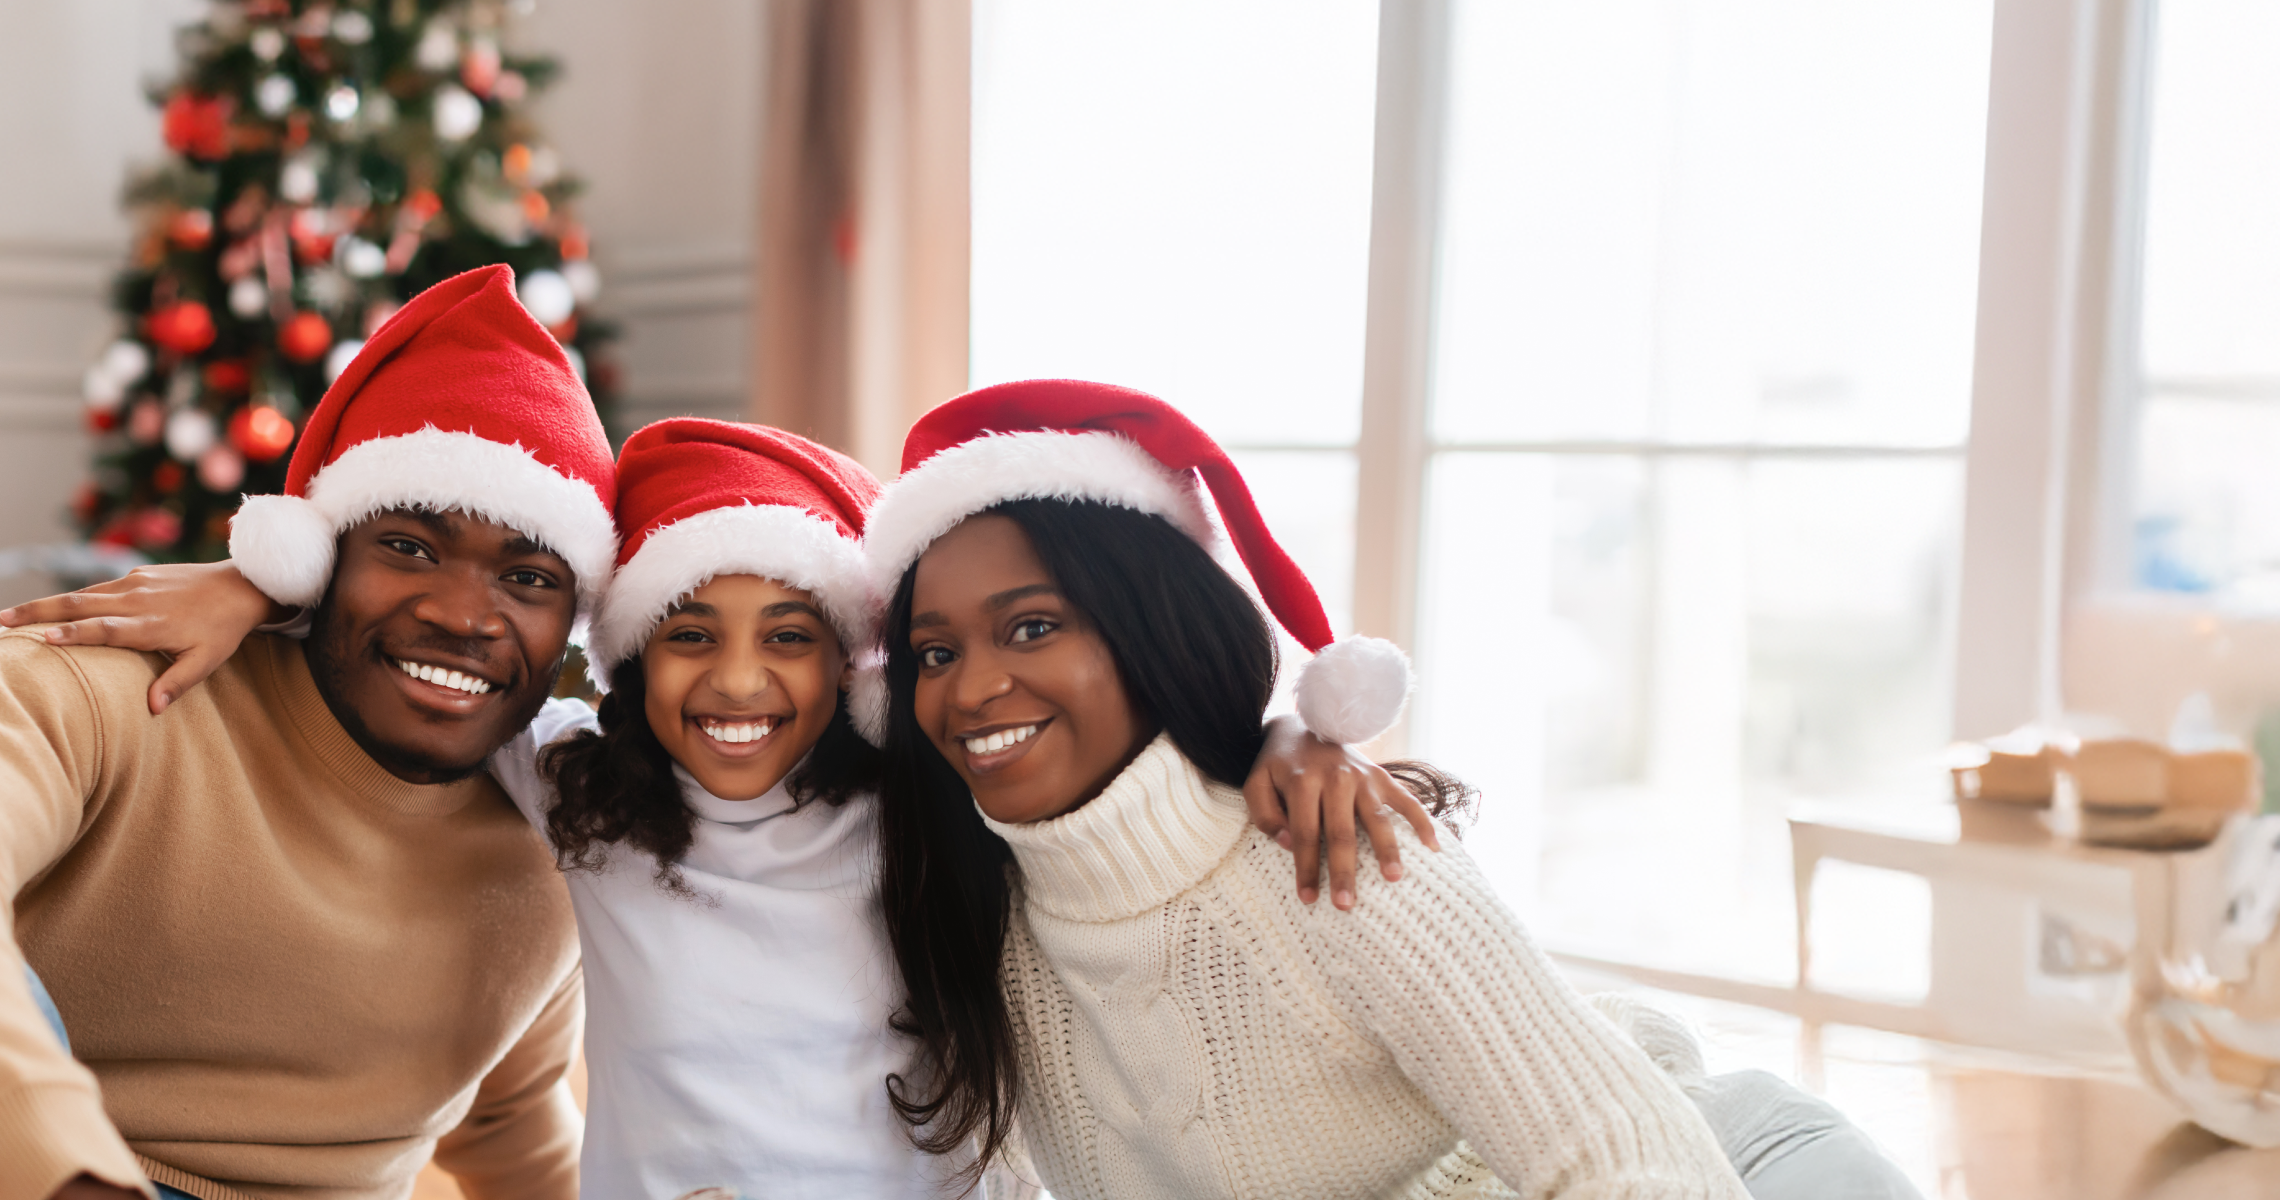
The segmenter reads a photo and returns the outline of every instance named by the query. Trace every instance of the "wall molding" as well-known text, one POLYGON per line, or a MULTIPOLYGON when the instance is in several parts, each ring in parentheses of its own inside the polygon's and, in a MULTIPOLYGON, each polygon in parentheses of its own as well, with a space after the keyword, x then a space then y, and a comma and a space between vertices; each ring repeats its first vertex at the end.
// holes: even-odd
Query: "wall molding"
POLYGON ((604 308, 614 315, 630 319, 739 313, 751 306, 753 251, 747 243, 726 240, 638 244, 613 246, 601 256, 605 287, 604 308))
POLYGON ((25 394, 0 386, 0 433, 74 434, 81 432, 84 420, 80 403, 75 395, 25 394))
POLYGON ((0 240, 0 296, 101 301, 107 300, 112 277, 121 265, 125 251, 119 242, 87 239, 0 240))

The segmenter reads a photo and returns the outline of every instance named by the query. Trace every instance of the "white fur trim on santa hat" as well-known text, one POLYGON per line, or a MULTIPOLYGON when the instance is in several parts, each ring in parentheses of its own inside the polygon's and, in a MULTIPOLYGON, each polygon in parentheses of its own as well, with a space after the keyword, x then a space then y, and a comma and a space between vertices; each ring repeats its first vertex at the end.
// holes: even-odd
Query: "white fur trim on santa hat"
POLYGON ((851 672, 848 693, 848 708, 852 724, 861 737, 875 747, 885 747, 890 697, 885 678, 883 652, 875 650, 858 659, 851 672))
POLYGON ((229 549, 240 572, 273 600, 306 607, 320 602, 331 578, 337 535, 381 512, 403 507, 462 512, 505 525, 542 543, 565 560, 576 577, 580 613, 592 613, 610 576, 618 541, 608 507, 590 485, 556 472, 518 445, 499 443, 472 433, 442 431, 431 426, 410 434, 369 440, 348 449, 310 480, 307 497, 249 497, 233 522, 229 549))
POLYGON ((338 534, 330 518, 314 504, 300 497, 280 495, 247 495, 230 524, 229 553, 239 572, 270 598, 281 604, 312 607, 319 603, 329 585, 338 534))
POLYGON ((740 505, 703 511, 649 533, 632 559, 615 573, 588 642, 589 676, 606 691, 608 671, 636 654, 675 603, 717 576, 750 573, 814 595, 843 644, 852 651, 869 644, 872 608, 866 564, 859 545, 831 522, 802 508, 784 505, 740 505))
POLYGON ((1191 472, 1173 472, 1131 440, 1113 433, 1028 431, 984 436, 945 450, 903 474, 884 490, 868 517, 865 545, 880 596, 890 595, 909 566, 937 539, 965 518, 1003 502, 1026 499, 1102 502, 1161 516, 1204 546, 1212 545, 1212 528, 1191 472))
POLYGON ((1299 715, 1309 730, 1324 740, 1347 745, 1366 743, 1394 725, 1399 719, 1415 684, 1408 657, 1396 644, 1379 638, 1348 636, 1324 648, 1301 668, 1294 691, 1299 715))

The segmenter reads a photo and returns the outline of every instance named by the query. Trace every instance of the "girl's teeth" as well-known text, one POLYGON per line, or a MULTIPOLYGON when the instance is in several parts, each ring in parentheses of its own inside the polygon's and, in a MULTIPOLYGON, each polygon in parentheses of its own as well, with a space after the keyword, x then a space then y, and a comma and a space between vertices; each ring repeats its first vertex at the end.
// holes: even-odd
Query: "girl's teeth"
POLYGON ((772 732, 774 722, 758 722, 729 725, 700 725, 701 730, 708 736, 727 744, 744 744, 760 740, 772 732))

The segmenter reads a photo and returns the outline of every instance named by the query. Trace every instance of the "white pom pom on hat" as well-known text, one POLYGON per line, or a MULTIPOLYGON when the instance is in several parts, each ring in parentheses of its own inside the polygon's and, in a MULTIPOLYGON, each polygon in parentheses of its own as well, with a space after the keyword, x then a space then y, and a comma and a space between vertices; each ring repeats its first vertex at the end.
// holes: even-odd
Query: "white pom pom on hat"
POLYGON ((246 497, 231 522, 229 543, 232 560, 246 578, 257 581, 272 601, 309 608, 320 602, 330 582, 337 537, 334 520, 313 502, 296 495, 254 495, 246 497))
POLYGON ((1367 742, 1398 722, 1415 684, 1409 658, 1396 644, 1380 638, 1349 636, 1322 648, 1301 668, 1294 692, 1300 717, 1310 731, 1327 741, 1349 745, 1367 742))
POLYGON ((1408 659, 1396 646, 1376 638, 1336 638, 1310 581, 1272 536, 1233 461, 1209 435, 1166 401, 1114 385, 1073 380, 1029 380, 982 388, 945 402, 915 422, 905 442, 901 475, 883 493, 870 515, 865 540, 877 595, 892 595, 902 575, 933 541, 966 517, 1013 499, 1052 499, 1117 505, 1161 517, 1207 548, 1214 539, 1199 492, 1207 489, 1232 544, 1271 614, 1315 658, 1303 668, 1296 687, 1300 716, 1317 736, 1347 745, 1370 741, 1398 721, 1413 685, 1408 659))
POLYGON ((874 654, 859 660, 851 670, 848 697, 849 716, 857 732, 873 746, 884 747, 888 725, 889 697, 882 656, 874 654))

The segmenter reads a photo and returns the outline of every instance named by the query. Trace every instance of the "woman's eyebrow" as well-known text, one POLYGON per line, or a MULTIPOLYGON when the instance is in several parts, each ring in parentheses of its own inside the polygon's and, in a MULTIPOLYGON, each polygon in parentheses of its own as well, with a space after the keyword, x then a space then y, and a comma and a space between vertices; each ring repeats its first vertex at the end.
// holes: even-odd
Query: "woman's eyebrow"
POLYGON ((1011 589, 990 595, 985 603, 985 609, 992 611, 1001 609, 1019 600, 1032 596, 1044 594, 1055 594, 1057 590, 1051 583, 1039 583, 1011 589))
POLYGON ((820 621, 824 619, 820 611, 808 603, 799 601, 780 601, 766 606, 761 611, 762 617, 770 619, 796 614, 806 614, 820 621))
POLYGON ((668 610, 666 617, 686 615, 698 617, 717 618, 719 613, 708 603, 692 600, 679 603, 668 610))

